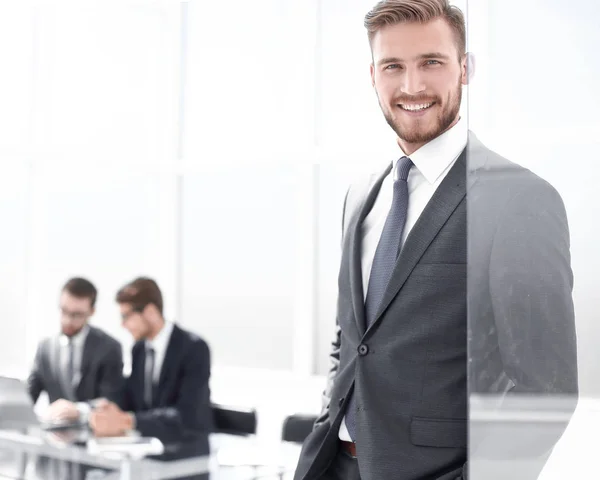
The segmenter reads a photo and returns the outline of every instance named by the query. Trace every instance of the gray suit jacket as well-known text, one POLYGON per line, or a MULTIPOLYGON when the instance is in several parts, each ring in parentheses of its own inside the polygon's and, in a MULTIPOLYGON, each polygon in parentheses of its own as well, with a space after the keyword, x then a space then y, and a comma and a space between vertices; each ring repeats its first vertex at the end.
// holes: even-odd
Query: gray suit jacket
MULTIPOLYGON (((74 380, 74 389, 76 401, 82 402, 101 397, 111 398, 121 389, 123 380, 122 372, 123 368, 122 349, 119 342, 101 330, 95 327, 91 327, 85 340, 81 363, 81 374, 79 378, 74 380)), ((50 403, 61 398, 69 398, 62 385, 60 373, 59 336, 44 339, 39 344, 31 373, 28 379, 28 389, 33 402, 36 402, 41 392, 46 390, 50 403)))
MULTIPOLYGON (((389 167, 383 174, 349 190, 344 207, 344 229, 335 338, 331 356, 332 366, 324 396, 324 409, 311 435, 305 441, 294 479, 319 480, 338 450, 338 431, 351 391, 356 398, 357 457, 362 480, 451 480, 468 477, 467 458, 467 388, 480 392, 526 392, 544 394, 577 392, 576 357, 568 231, 565 211, 557 192, 539 177, 489 151, 470 133, 468 146, 445 178, 410 233, 400 255, 376 320, 366 330, 361 274, 361 224, 372 207, 389 167), (523 258, 530 259, 525 269, 520 263, 523 258), (476 281, 479 288, 466 288, 476 281)), ((545 452, 552 447, 565 425, 558 433, 548 436, 538 450, 545 452)), ((515 478, 538 478, 530 475, 515 478)))

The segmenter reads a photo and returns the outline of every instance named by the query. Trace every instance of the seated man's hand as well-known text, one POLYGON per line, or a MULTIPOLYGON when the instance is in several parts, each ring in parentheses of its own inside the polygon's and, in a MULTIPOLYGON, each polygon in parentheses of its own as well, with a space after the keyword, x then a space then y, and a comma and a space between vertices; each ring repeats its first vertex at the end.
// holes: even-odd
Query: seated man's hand
POLYGON ((49 406, 45 416, 48 420, 55 421, 62 421, 77 420, 80 414, 75 403, 69 401, 64 399, 58 399, 49 406))
POLYGON ((116 404, 108 401, 104 401, 96 405, 94 411, 90 413, 89 422, 94 434, 99 437, 117 436, 121 436, 134 428, 134 424, 133 415, 127 412, 123 412, 116 404))

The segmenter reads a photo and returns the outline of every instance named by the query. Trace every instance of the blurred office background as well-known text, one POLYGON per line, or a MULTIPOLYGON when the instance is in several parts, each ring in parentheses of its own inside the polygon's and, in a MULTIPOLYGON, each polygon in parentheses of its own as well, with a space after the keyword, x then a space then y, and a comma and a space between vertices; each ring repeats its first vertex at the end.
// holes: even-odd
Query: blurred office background
MULTIPOLYGON (((99 299, 93 323, 119 338, 127 351, 131 342, 121 326, 113 295, 120 286, 140 273, 154 277, 164 291, 166 316, 206 338, 213 353, 213 397, 228 402, 274 406, 261 420, 276 432, 276 416, 293 411, 318 412, 334 324, 342 203, 347 186, 356 176, 380 169, 398 155, 394 137, 381 115, 369 78, 369 48, 361 21, 375 0, 233 0, 225 1, 121 0, 97 2, 3 2, 0 8, 0 212, 2 227, 0 238, 0 371, 26 376, 39 339, 58 330, 58 291, 69 276, 84 275, 99 287, 99 299)), ((596 115, 600 101, 594 88, 599 71, 592 60, 600 37, 595 26, 600 6, 591 0, 565 3, 560 1, 473 0, 453 2, 468 13, 468 48, 476 54, 476 73, 463 108, 472 129, 491 148, 538 173, 556 186, 566 204, 571 230, 582 396, 593 400, 600 392, 595 295, 600 259, 595 244, 594 195, 600 125, 596 115)))

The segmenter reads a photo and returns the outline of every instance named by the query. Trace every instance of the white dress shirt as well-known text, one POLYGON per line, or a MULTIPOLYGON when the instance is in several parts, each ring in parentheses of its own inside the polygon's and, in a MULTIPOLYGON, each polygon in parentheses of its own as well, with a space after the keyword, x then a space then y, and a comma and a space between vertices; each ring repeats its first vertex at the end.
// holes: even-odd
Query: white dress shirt
MULTIPOLYGON (((410 171, 408 179, 409 200, 406 221, 403 233, 401 248, 404 244, 410 232, 438 187, 454 164, 467 143, 468 131, 466 120, 460 119, 455 125, 438 137, 423 146, 409 156, 414 164, 410 171)), ((394 182, 397 178, 397 167, 398 159, 394 159, 391 174, 384 179, 377 197, 371 210, 365 219, 361 227, 362 251, 361 263, 364 299, 366 299, 370 274, 376 249, 384 227, 387 216, 392 204, 394 182)), ((344 441, 352 441, 346 426, 345 416, 339 429, 339 438, 344 441)))
POLYGON ((151 340, 146 340, 146 348, 151 348, 155 351, 154 358, 153 381, 156 384, 159 380, 161 371, 173 328, 173 323, 165 320, 165 324, 158 334, 151 340))
MULTIPOLYGON (((81 370, 83 358, 83 354, 85 343, 90 327, 86 324, 79 332, 70 338, 73 346, 73 370, 74 376, 72 384, 73 394, 75 394, 75 390, 81 380, 81 370)), ((63 334, 61 334, 59 338, 60 350, 60 358, 59 360, 61 368, 69 364, 69 337, 63 334)), ((90 409, 89 405, 85 402, 77 402, 76 405, 82 421, 87 421, 90 409)))
POLYGON ((73 347, 73 372, 74 376, 72 384, 77 386, 81 378, 81 368, 85 341, 89 332, 89 327, 87 324, 82 327, 82 329, 70 338, 63 334, 61 334, 59 339, 60 345, 60 365, 68 365, 69 359, 69 340, 71 340, 73 347))

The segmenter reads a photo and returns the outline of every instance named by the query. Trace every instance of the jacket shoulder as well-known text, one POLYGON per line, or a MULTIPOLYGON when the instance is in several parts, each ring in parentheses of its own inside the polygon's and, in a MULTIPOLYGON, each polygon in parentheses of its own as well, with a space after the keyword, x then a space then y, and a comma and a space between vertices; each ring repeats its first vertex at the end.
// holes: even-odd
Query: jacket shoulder
POLYGON ((119 341, 107 333, 103 330, 97 327, 90 326, 90 330, 89 334, 93 335, 101 342, 108 346, 117 347, 121 348, 121 345, 119 341))
POLYGON ((176 324, 175 324, 173 328, 173 333, 177 332, 176 335, 179 335, 182 341, 186 344, 191 345, 191 344, 198 345, 207 346, 207 342, 201 337, 197 334, 193 332, 183 328, 176 324))
POLYGON ((483 145, 479 140, 469 142, 468 151, 469 173, 480 185, 482 190, 488 193, 502 196, 508 199, 518 197, 527 197, 543 195, 561 198, 554 186, 544 179, 530 170, 508 159, 483 145))

